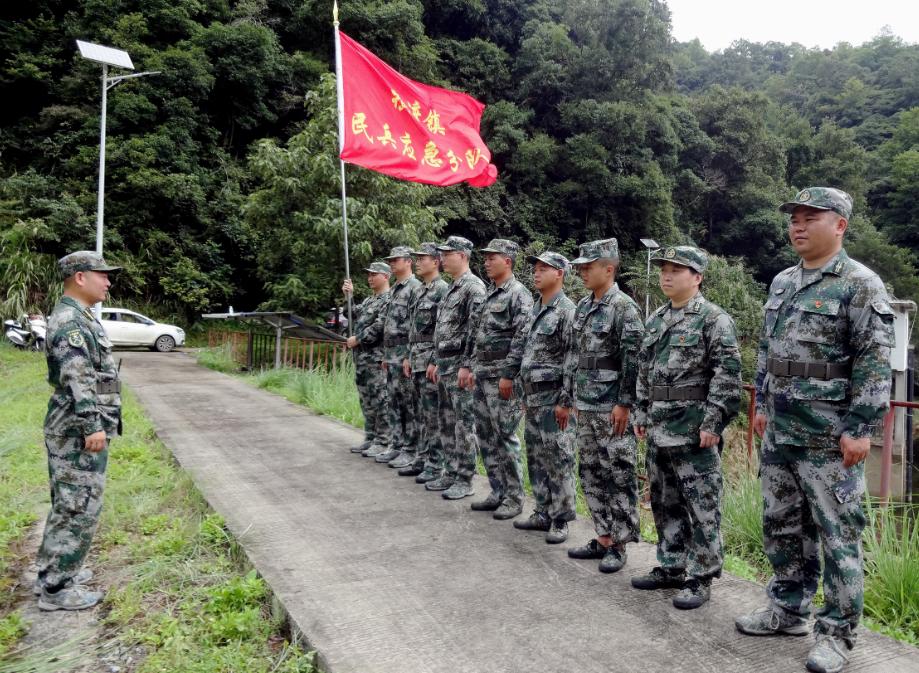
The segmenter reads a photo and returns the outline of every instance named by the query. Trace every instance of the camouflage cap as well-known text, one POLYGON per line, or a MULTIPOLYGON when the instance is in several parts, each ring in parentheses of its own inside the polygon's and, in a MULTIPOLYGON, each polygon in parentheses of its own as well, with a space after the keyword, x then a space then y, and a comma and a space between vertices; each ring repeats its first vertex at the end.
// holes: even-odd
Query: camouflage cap
POLYGON ((487 246, 481 249, 481 252, 488 253, 496 253, 515 258, 519 251, 519 245, 512 241, 505 239, 492 239, 487 246))
POLYGON ((699 248, 692 246, 670 246, 660 249, 655 252, 651 259, 651 263, 658 265, 668 262, 688 267, 700 274, 704 274, 708 264, 708 257, 706 253, 699 248))
POLYGON ((415 256, 425 255, 433 257, 440 257, 440 253, 437 244, 433 242, 422 242, 416 250, 412 251, 412 255, 415 256))
POLYGON ((456 251, 466 252, 467 254, 471 253, 474 247, 473 243, 469 240, 460 236, 450 236, 445 243, 437 246, 438 250, 443 252, 456 251))
POLYGON ((391 275, 391 268, 386 262, 372 262, 367 268, 363 269, 369 273, 384 274, 388 276, 391 275))
POLYGON ((411 258, 413 252, 411 248, 407 246, 396 246, 391 249, 389 255, 383 258, 387 260, 403 258, 411 258))
POLYGON ((68 278, 78 272, 93 271, 113 273, 119 271, 122 267, 112 266, 107 264, 101 254, 93 251, 78 251, 69 254, 58 260, 58 265, 63 278, 68 278))
POLYGON ((612 238, 589 242, 582 244, 579 249, 579 257, 569 262, 573 265, 586 264, 599 259, 611 259, 618 260, 619 258, 617 239, 612 238))
POLYGON ((827 187, 809 187, 799 192, 793 200, 782 204, 779 208, 781 212, 791 214, 797 206, 806 206, 821 210, 832 210, 848 220, 851 216, 853 204, 852 197, 847 193, 839 189, 827 187))
POLYGON ((542 262, 554 268, 567 272, 570 265, 569 261, 562 255, 558 253, 550 251, 545 251, 538 255, 532 255, 527 257, 527 261, 532 264, 538 262, 542 262))

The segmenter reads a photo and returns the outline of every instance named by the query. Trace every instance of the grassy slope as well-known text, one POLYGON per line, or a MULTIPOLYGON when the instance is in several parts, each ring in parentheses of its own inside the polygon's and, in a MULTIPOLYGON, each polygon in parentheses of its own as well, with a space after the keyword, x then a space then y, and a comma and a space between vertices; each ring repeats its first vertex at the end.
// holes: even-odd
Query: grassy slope
MULTIPOLYGON (((187 475, 174 464, 168 451, 156 439, 151 425, 128 390, 124 397, 125 436, 113 441, 102 520, 90 561, 108 592, 102 612, 104 626, 100 638, 146 649, 147 656, 134 671, 146 672, 227 673, 231 671, 305 673, 313 670, 311 656, 283 641, 280 624, 271 618, 266 584, 252 572, 243 571, 239 552, 217 515, 210 511, 187 475)), ((41 427, 48 394, 42 357, 0 347, 0 425, 4 430, 0 444, 0 580, 4 602, 0 607, 0 657, 6 654, 12 670, 41 670, 42 652, 16 652, 16 641, 25 627, 14 608, 24 592, 14 593, 24 559, 18 558, 17 548, 38 516, 47 511, 48 487, 41 427)))
MULTIPOLYGON (((916 523, 919 507, 901 517, 895 510, 869 507, 870 525, 865 534, 866 566, 866 611, 865 623, 868 627, 919 646, 919 527, 916 523)), ((725 569, 735 575, 763 583, 771 571, 762 546, 762 500, 755 467, 748 461, 740 442, 734 442, 735 446, 726 450, 725 461, 726 485, 722 508, 725 549, 725 569)), ((334 373, 315 372, 287 369, 277 371, 269 370, 246 378, 256 385, 281 395, 292 401, 309 407, 319 413, 329 415, 359 427, 363 426, 351 366, 334 373)), ((232 372, 237 369, 225 350, 219 348, 201 352, 200 363, 225 372, 232 372)), ((656 542, 656 532, 649 512, 642 510, 641 534, 647 542, 656 542)), ((589 516, 579 487, 577 512, 582 516, 589 516)))

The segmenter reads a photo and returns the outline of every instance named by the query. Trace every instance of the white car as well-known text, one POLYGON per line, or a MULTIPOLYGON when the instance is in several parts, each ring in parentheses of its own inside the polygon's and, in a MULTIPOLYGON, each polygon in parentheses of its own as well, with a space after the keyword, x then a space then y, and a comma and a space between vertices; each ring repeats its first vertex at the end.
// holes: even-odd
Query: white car
POLYGON ((179 327, 157 322, 139 313, 126 309, 107 307, 102 307, 101 322, 114 346, 146 346, 159 352, 169 352, 178 346, 182 346, 185 341, 185 332, 179 327))

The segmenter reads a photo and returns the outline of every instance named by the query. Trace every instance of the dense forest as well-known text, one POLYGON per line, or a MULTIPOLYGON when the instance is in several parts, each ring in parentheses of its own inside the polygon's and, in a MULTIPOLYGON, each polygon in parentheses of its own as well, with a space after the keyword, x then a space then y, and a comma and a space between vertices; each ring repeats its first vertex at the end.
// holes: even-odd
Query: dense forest
MULTIPOLYGON (((666 242, 692 241, 734 261, 763 283, 792 260, 776 205, 801 187, 817 184, 841 185, 857 203, 847 245, 850 253, 876 269, 899 298, 919 298, 916 269, 919 246, 919 48, 886 33, 861 46, 810 49, 797 44, 737 42, 723 52, 709 53, 698 43, 673 40, 667 3, 657 0, 343 0, 342 29, 410 77, 470 93, 487 105, 482 131, 499 169, 499 182, 491 188, 433 188, 401 182, 354 167, 348 169, 353 267, 359 268, 392 245, 460 232, 479 244, 496 235, 515 238, 531 249, 552 246, 570 254, 582 240, 615 235, 633 264, 640 260, 640 237, 666 242)), ((114 298, 188 321, 204 309, 274 307, 314 316, 336 302, 344 265, 341 248, 330 0, 36 0, 4 6, 0 28, 0 313, 47 307, 55 259, 70 250, 94 246, 99 114, 99 67, 77 56, 75 38, 127 49, 138 70, 158 70, 161 74, 124 83, 109 93, 105 248, 109 258, 125 267, 114 298)))

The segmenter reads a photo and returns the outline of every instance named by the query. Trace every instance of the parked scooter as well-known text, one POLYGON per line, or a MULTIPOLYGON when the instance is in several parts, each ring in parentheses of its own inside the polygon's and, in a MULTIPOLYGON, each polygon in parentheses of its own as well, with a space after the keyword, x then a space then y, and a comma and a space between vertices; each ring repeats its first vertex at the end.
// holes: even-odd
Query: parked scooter
POLYGON ((16 347, 23 350, 44 351, 47 329, 46 319, 40 314, 22 315, 19 321, 5 320, 4 325, 6 338, 16 347))

